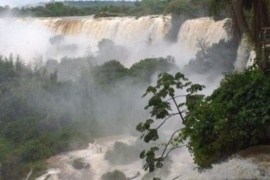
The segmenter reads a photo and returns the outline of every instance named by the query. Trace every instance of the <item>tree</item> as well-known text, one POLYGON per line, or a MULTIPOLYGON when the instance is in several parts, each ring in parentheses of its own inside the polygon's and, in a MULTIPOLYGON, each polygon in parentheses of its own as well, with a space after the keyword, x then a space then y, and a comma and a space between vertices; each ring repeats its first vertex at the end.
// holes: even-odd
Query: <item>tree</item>
POLYGON ((223 72, 224 73, 232 72, 235 68, 234 65, 237 54, 237 50, 238 44, 236 40, 232 39, 226 42, 222 39, 219 43, 213 44, 210 48, 206 46, 204 41, 199 41, 199 43, 201 50, 197 52, 196 56, 195 58, 190 60, 188 64, 183 68, 184 74, 195 74, 193 73, 206 75, 210 79, 217 76, 221 76, 223 72))
POLYGON ((148 104, 145 108, 150 110, 151 118, 138 124, 137 129, 142 135, 143 140, 148 143, 159 140, 160 128, 173 117, 178 117, 182 121, 183 127, 180 127, 173 132, 167 142, 159 145, 155 145, 149 149, 141 152, 140 157, 146 159, 145 169, 151 172, 158 168, 162 167, 164 161, 172 151, 180 147, 187 146, 190 152, 193 154, 195 163, 201 168, 209 168, 213 164, 225 160, 232 155, 251 146, 262 145, 270 145, 270 118, 269 97, 269 89, 270 85, 269 77, 265 76, 259 69, 253 69, 251 68, 242 72, 237 72, 226 75, 218 89, 214 91, 212 95, 205 97, 197 93, 205 87, 198 84, 193 84, 186 79, 181 73, 177 73, 175 76, 165 73, 160 74, 156 86, 149 86, 144 96, 148 94, 152 94, 149 100, 148 104), (178 96, 174 93, 178 90, 186 90, 186 94, 178 96), (179 101, 178 97, 184 97, 185 101, 179 101), (171 110, 176 108, 176 112, 171 110), (158 124, 158 120, 163 120, 159 123, 158 124))
MULTIPOLYGON (((270 26, 270 21, 268 5, 269 4, 269 0, 212 0, 210 6, 211 11, 213 15, 217 15, 220 10, 224 8, 224 6, 228 6, 230 7, 232 19, 235 26, 235 29, 241 37, 244 34, 248 36, 251 41, 255 46, 259 52, 261 51, 259 35, 261 28, 270 26), (249 25, 249 18, 246 14, 245 11, 250 11, 252 15, 252 17, 251 28, 249 25)), ((264 70, 267 68, 265 62, 259 62, 258 64, 260 68, 264 70)))
POLYGON ((224 79, 221 82, 220 87, 213 92, 210 96, 204 99, 190 110, 186 118, 186 123, 183 132, 184 139, 188 139, 188 147, 194 156, 194 162, 203 168, 211 167, 212 164, 226 159, 232 155, 251 146, 262 145, 270 145, 270 140, 269 131, 270 119, 269 98, 268 100, 269 93, 268 89, 270 85, 269 77, 265 76, 259 69, 248 69, 243 72, 236 72, 226 75, 224 79))
MULTIPOLYGON (((150 113, 152 118, 148 119, 144 122, 139 123, 136 128, 142 134, 141 138, 143 138, 145 142, 155 141, 159 139, 159 135, 158 131, 171 117, 177 116, 181 119, 183 124, 186 125, 186 120, 185 116, 187 113, 185 107, 192 108, 197 102, 199 100, 204 96, 196 93, 200 91, 205 87, 203 85, 195 84, 191 83, 184 75, 179 72, 174 76, 170 74, 166 73, 161 73, 158 78, 156 86, 149 86, 146 91, 143 97, 148 94, 152 94, 152 97, 150 97, 148 104, 144 109, 151 109, 150 113), (185 95, 177 96, 175 94, 175 89, 187 91, 185 95), (177 100, 178 97, 185 97, 187 101, 178 103, 177 100), (155 128, 154 122, 159 120, 163 121, 155 128), (176 108, 176 112, 172 112, 173 106, 176 108)), ((181 134, 182 128, 179 128, 172 133, 169 141, 164 144, 164 148, 159 152, 160 148, 157 146, 151 147, 148 151, 145 150, 140 153, 140 158, 145 158, 146 162, 144 169, 151 172, 155 170, 155 168, 161 168, 163 165, 163 161, 168 157, 169 153, 175 149, 183 146, 182 143, 181 134)))
POLYGON ((208 12, 208 8, 209 2, 211 0, 199 0, 201 1, 195 0, 170 0, 168 3, 168 4, 165 9, 165 13, 171 13, 174 15, 183 15, 189 18, 194 18, 198 17, 207 16, 208 12))

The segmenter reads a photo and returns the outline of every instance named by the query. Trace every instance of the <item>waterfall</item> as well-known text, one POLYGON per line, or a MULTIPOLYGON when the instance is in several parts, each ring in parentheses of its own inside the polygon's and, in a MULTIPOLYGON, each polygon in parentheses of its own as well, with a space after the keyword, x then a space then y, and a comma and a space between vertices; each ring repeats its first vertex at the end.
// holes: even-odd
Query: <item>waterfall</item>
MULTIPOLYGON (((228 40, 230 37, 230 33, 229 19, 225 19, 220 21, 215 21, 209 18, 203 18, 188 20, 184 22, 179 30, 177 42, 172 43, 166 40, 172 26, 171 21, 171 16, 154 15, 137 18, 135 17, 117 17, 95 18, 91 16, 83 17, 70 17, 48 18, 26 18, 16 19, 15 24, 24 24, 22 25, 33 28, 41 26, 50 30, 47 34, 43 33, 40 37, 32 40, 29 35, 19 37, 18 42, 26 42, 20 38, 28 36, 29 42, 41 39, 40 44, 48 43, 46 47, 35 51, 42 55, 45 60, 50 58, 59 59, 66 56, 76 57, 85 55, 86 51, 97 52, 98 43, 103 39, 110 39, 116 44, 125 47, 129 52, 128 57, 125 57, 117 59, 123 64, 128 67, 142 59, 152 57, 162 57, 171 56, 175 57, 177 66, 182 67, 188 63, 190 59, 194 57, 199 48, 197 46, 199 40, 203 41, 208 47, 222 39, 228 40), (61 35, 65 36, 65 44, 61 44, 61 48, 50 45, 48 39, 56 35, 61 35), (75 48, 64 51, 66 46, 70 47, 70 44, 75 44, 78 46, 77 51, 75 48)), ((25 51, 19 51, 23 58, 26 52, 33 52, 29 50, 25 51)), ((0 53, 6 55, 12 51, 12 47, 8 52, 2 53, 0 47, 0 53)), ((28 53, 25 58, 33 59, 28 53)), ((26 43, 20 45, 22 50, 26 43)), ((34 31, 33 35, 39 36, 34 31)), ((18 28, 14 28, 19 30, 17 34, 21 33, 18 28)), ((19 29, 23 29, 21 25, 19 29)), ((19 46, 14 43, 14 46, 19 46)), ((0 24, 1 27, 1 19, 0 24)))
POLYGON ((178 36, 178 43, 180 44, 184 44, 187 49, 191 49, 195 51, 199 49, 198 45, 198 41, 202 41, 202 43, 205 43, 208 47, 215 43, 217 43, 222 39, 226 40, 224 41, 230 40, 231 36, 228 32, 230 31, 230 19, 226 19, 219 21, 214 21, 213 19, 209 18, 197 18, 199 19, 187 20, 181 27, 178 36), (227 28, 226 24, 228 24, 227 28))
POLYGON ((254 56, 255 53, 252 53, 252 47, 248 41, 248 37, 247 35, 243 35, 241 39, 241 41, 237 51, 237 57, 234 65, 236 70, 240 70, 238 71, 244 70, 247 66, 252 64, 254 56))
MULTIPOLYGON (((34 23, 40 24, 44 24, 56 33, 75 36, 84 34, 88 36, 91 41, 98 42, 103 39, 112 39, 115 43, 123 45, 129 45, 133 43, 138 43, 146 41, 150 38, 154 42, 159 42, 164 40, 171 27, 171 16, 145 16, 139 18, 131 17, 95 18, 91 17, 53 18, 42 18, 34 19, 34 23)), ((230 38, 230 34, 228 34, 228 28, 226 31, 226 23, 230 22, 230 20, 226 19, 219 21, 214 21, 213 19, 205 17, 207 18, 202 18, 187 20, 181 27, 178 34, 178 44, 182 44, 188 48, 194 50, 198 50, 197 43, 198 40, 204 40, 210 47, 213 43, 217 43, 222 39, 228 40, 230 38)))
POLYGON ((31 19, 35 23, 40 24, 44 24, 56 33, 74 36, 79 35, 84 35, 88 36, 89 40, 95 43, 99 42, 103 39, 109 39, 113 41, 118 44, 125 45, 129 45, 134 43, 138 43, 146 41, 150 38, 154 41, 159 41, 163 39, 167 33, 170 27, 171 16, 146 16, 138 18, 134 17, 120 17, 108 18, 110 17, 102 18, 94 18, 92 16, 88 17, 84 17, 52 18, 45 18, 31 19))
MULTIPOLYGON (((52 58, 56 59, 66 56, 83 56, 87 50, 88 47, 95 48, 102 39, 109 39, 118 45, 124 46, 129 52, 129 56, 120 60, 124 65, 128 66, 137 62, 143 58, 172 55, 176 58, 177 65, 182 66, 192 58, 199 49, 197 45, 199 40, 209 47, 214 43, 218 42, 222 39, 228 40, 231 38, 230 33, 230 20, 226 19, 219 21, 215 21, 209 18, 203 18, 188 20, 184 22, 179 30, 177 42, 175 43, 166 42, 166 37, 171 27, 171 16, 159 16, 132 17, 94 18, 92 16, 86 17, 35 18, 25 18, 8 20, 0 19, 0 39, 5 42, 0 44, 0 54, 7 56, 11 53, 19 53, 23 58, 32 60, 37 54, 42 56, 45 60, 52 58), (58 35, 62 35, 66 38, 60 43, 55 45, 50 43, 50 39, 58 35)), ((112 148, 112 144, 116 141, 126 142, 130 140, 129 136, 121 139, 113 137, 112 138, 98 141, 96 144, 90 144, 88 148, 83 150, 70 152, 53 157, 48 160, 52 162, 51 169, 38 179, 78 179, 82 180, 91 178, 94 180, 98 180, 103 173, 114 170, 117 168, 122 171, 129 177, 133 177, 140 171, 140 176, 136 179, 141 179, 145 173, 142 168, 142 162, 138 161, 133 164, 118 166, 113 166, 103 159, 107 149, 112 148), (77 170, 72 167, 72 161, 77 158, 82 158, 84 162, 90 164, 90 169, 77 170)), ((213 169, 200 173, 198 172, 190 154, 187 149, 183 149, 177 154, 173 154, 177 161, 173 163, 173 167, 171 170, 170 180, 178 175, 184 179, 221 179, 261 179, 265 177, 269 179, 270 174, 268 168, 263 175, 257 165, 253 163, 250 159, 246 160, 234 158, 224 163, 218 165, 214 165, 213 169)), ((239 48, 237 62, 235 66, 241 68, 246 65, 241 56, 246 54, 244 39, 239 48)))

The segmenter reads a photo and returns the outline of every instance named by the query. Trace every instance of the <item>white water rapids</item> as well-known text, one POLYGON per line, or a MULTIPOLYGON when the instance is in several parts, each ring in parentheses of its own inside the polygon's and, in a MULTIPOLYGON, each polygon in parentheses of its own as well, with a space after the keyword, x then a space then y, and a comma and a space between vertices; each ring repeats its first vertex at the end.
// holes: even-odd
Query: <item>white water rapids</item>
MULTIPOLYGON (((108 149, 112 149, 113 143, 117 141, 131 144, 135 141, 135 137, 122 135, 124 136, 111 137, 98 139, 95 144, 90 144, 87 149, 70 152, 55 156, 49 159, 48 162, 51 168, 47 173, 36 179, 40 180, 101 180, 101 176, 107 172, 113 172, 114 170, 118 170, 124 173, 128 177, 133 177, 137 175, 136 180, 142 180, 146 172, 142 169, 143 163, 139 160, 131 164, 123 165, 111 165, 108 161, 104 159, 105 154, 108 149), (72 161, 79 158, 85 163, 90 165, 87 168, 80 170, 75 169, 72 165, 72 161)), ((170 169, 170 173, 167 177, 162 179, 170 180, 174 178, 179 177, 178 179, 193 180, 220 180, 260 179, 264 179, 266 180, 270 178, 270 169, 269 156, 259 156, 247 158, 246 159, 234 158, 220 164, 214 165, 212 169, 206 170, 202 172, 198 172, 190 154, 185 147, 172 155, 172 163, 170 169)), ((143 180, 151 180, 146 178, 143 180)))

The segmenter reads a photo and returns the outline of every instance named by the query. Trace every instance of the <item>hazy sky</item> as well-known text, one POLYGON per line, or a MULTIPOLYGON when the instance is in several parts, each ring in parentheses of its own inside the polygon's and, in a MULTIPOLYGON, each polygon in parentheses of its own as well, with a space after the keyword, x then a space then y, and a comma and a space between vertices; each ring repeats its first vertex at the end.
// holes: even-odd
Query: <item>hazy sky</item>
MULTIPOLYGON (((13 7, 16 6, 21 6, 29 4, 33 4, 33 3, 35 4, 39 2, 39 0, 5 0, 0 0, 0 6, 3 6, 8 5, 13 7)), ((40 0, 41 1, 47 1, 45 0, 40 0)), ((48 1, 50 0, 46 0, 48 1)))
MULTIPOLYGON (((34 4, 39 2, 39 0, 5 0, 0 0, 0 6, 3 6, 8 5, 13 7, 16 6, 20 6, 34 3, 34 4)), ((47 1, 45 0, 40 0, 41 1, 47 1)), ((46 0, 48 1, 50 0, 46 0)))
MULTIPOLYGON (((31 4, 36 4, 40 2, 48 2, 52 0, 0 0, 0 6, 3 6, 8 5, 12 7, 19 6, 21 6, 31 4)), ((62 0, 57 0, 60 1, 64 1, 62 0)))

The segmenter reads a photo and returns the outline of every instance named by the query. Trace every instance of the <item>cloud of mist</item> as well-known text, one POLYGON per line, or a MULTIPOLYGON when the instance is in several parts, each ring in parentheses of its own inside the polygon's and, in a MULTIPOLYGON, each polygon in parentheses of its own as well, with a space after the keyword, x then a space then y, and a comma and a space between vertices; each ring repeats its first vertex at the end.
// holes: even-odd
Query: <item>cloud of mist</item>
MULTIPOLYGON (((114 43, 105 43, 102 47, 98 47, 98 42, 93 40, 94 36, 88 35, 81 33, 67 36, 56 32, 44 25, 46 21, 53 23, 53 19, 38 19, 32 18, 26 19, 6 18, 0 19, 0 37, 5 43, 0 44, 0 54, 6 56, 11 53, 20 55, 23 59, 25 63, 31 63, 33 59, 42 57, 45 63, 52 58, 57 61, 50 65, 58 67, 57 63, 62 64, 58 72, 66 72, 67 75, 59 76, 62 80, 70 80, 75 81, 80 78, 80 68, 85 66, 85 64, 79 65, 72 63, 66 66, 63 57, 75 58, 76 57, 83 57, 89 52, 98 65, 113 59, 119 60, 125 67, 129 67, 142 59, 147 58, 173 56, 177 65, 182 69, 195 54, 193 50, 187 50, 184 45, 178 42, 169 42, 157 37, 163 34, 156 30, 163 25, 159 20, 163 18, 158 17, 146 32, 139 30, 136 31, 135 37, 130 37, 128 33, 123 35, 125 27, 118 24, 116 30, 119 30, 116 36, 110 35, 119 21, 119 18, 115 20, 107 19, 99 19, 107 29, 99 29, 96 36, 102 41, 102 34, 106 38, 111 38, 114 43), (135 42, 121 37, 121 35, 135 39, 135 42), (149 41, 149 34, 152 35, 153 40, 149 41), (73 73, 75 69, 78 73, 73 73), (120 32, 119 28, 123 28, 120 32)), ((142 100, 141 96, 147 87, 135 86, 131 86, 127 81, 119 83, 109 93, 97 91, 93 88, 92 82, 88 85, 77 84, 78 88, 86 88, 88 94, 92 95, 88 102, 85 97, 79 95, 76 89, 71 90, 75 92, 68 101, 55 102, 54 96, 48 97, 51 101, 44 101, 44 106, 49 108, 49 111, 62 112, 74 112, 76 118, 85 105, 93 110, 86 112, 87 116, 94 116, 96 120, 104 123, 109 122, 108 130, 117 132, 119 127, 111 125, 121 122, 125 122, 125 128, 121 130, 124 132, 134 131, 135 125, 140 121, 147 117, 147 112, 143 110, 146 100, 142 100)), ((216 87, 221 77, 220 75, 216 81, 208 82, 205 76, 198 74, 192 74, 190 77, 192 81, 206 85, 208 89, 207 95, 216 87)), ((145 23, 157 17, 145 17, 147 18, 139 20, 145 23)), ((125 21, 134 23, 137 19, 127 18, 125 21)))
POLYGON ((66 56, 73 57, 83 56, 86 52, 87 49, 87 45, 84 37, 80 36, 76 37, 63 37, 63 40, 61 42, 53 44, 50 40, 57 36, 57 33, 52 32, 49 28, 43 25, 30 22, 26 19, 6 18, 0 18, 0 38, 4 43, 0 43, 0 54, 7 57, 11 54, 15 55, 19 55, 24 61, 27 64, 31 62, 35 59, 42 58, 45 62, 49 59, 60 59, 66 56))
MULTIPOLYGON (((61 42, 52 44, 50 40, 62 33, 57 33, 53 31, 45 25, 51 19, 19 18, 0 18, 0 38, 6 43, 0 45, 0 54, 4 56, 9 56, 11 53, 20 55, 26 63, 33 61, 33 59, 42 58, 45 62, 49 59, 56 59, 59 61, 64 57, 81 57, 89 53, 96 56, 98 42, 93 36, 84 34, 86 33, 66 36, 64 34, 61 42)), ((194 52, 189 52, 176 43, 173 44, 161 39, 162 40, 155 41, 149 44, 147 37, 148 32, 141 35, 137 34, 135 38, 137 42, 127 41, 120 37, 122 32, 120 31, 115 39, 112 39, 116 45, 118 45, 126 49, 129 53, 125 54, 121 50, 117 51, 111 51, 111 45, 104 45, 103 47, 106 52, 102 52, 103 59, 97 64, 100 64, 113 59, 117 59, 123 64, 128 67, 142 59, 147 58, 172 56, 175 57, 177 65, 182 66, 188 62, 190 58, 194 56, 194 52)), ((98 39, 102 40, 102 34, 98 36, 98 39)), ((109 26, 113 26, 115 24, 108 22, 109 26)), ((102 33, 104 29, 100 29, 100 32, 94 32, 97 33, 102 33)), ((105 33, 103 38, 108 38, 105 33)), ((154 23, 153 29, 156 25, 154 23)))
MULTIPOLYGON (((111 38, 114 43, 106 43, 99 47, 97 42, 93 42, 93 40, 84 34, 71 35, 67 36, 52 30, 41 23, 37 23, 34 19, 28 19, 5 18, 0 20, 0 38, 4 43, 0 43, 0 54, 6 56, 11 53, 20 55, 23 59, 25 63, 31 63, 33 59, 41 57, 50 68, 52 73, 58 69, 58 79, 65 81, 71 81, 71 86, 64 87, 56 92, 52 93, 45 92, 41 85, 31 83, 25 91, 31 99, 33 108, 41 111, 47 112, 46 123, 55 124, 61 126, 69 121, 84 121, 90 123, 91 128, 88 132, 94 131, 98 131, 99 135, 126 134, 136 134, 135 128, 137 124, 149 118, 149 112, 143 110, 147 102, 147 98, 140 98, 147 88, 143 85, 135 84, 131 84, 131 79, 126 79, 122 81, 118 82, 108 89, 104 88, 96 88, 97 84, 92 77, 92 69, 86 61, 79 62, 75 57, 84 57, 88 53, 95 57, 86 57, 98 64, 102 64, 112 59, 118 60, 127 67, 131 66, 142 59, 147 58, 173 56, 179 68, 183 68, 195 55, 193 50, 187 50, 184 45, 178 42, 168 42, 163 39, 150 42, 148 40, 147 33, 137 37, 137 42, 131 43, 123 38, 115 39, 111 38), (55 122, 55 120, 62 120, 62 122, 55 122)), ((222 76, 221 72, 215 74, 215 78, 210 83, 208 79, 208 74, 196 74, 191 72, 189 78, 191 81, 205 85, 207 88, 202 92, 208 96, 217 86, 222 76)), ((162 130, 172 130, 181 126, 181 120, 178 118, 166 124, 162 130)), ((188 160, 188 166, 192 165, 192 159, 189 153, 185 150, 185 154, 182 156, 183 162, 188 160)), ((152 82, 156 81, 157 72, 152 78, 152 82)), ((88 125, 81 127, 88 130, 88 125)), ((181 162, 181 167, 186 166, 181 162)), ((110 38, 105 36, 103 38, 110 38)))

